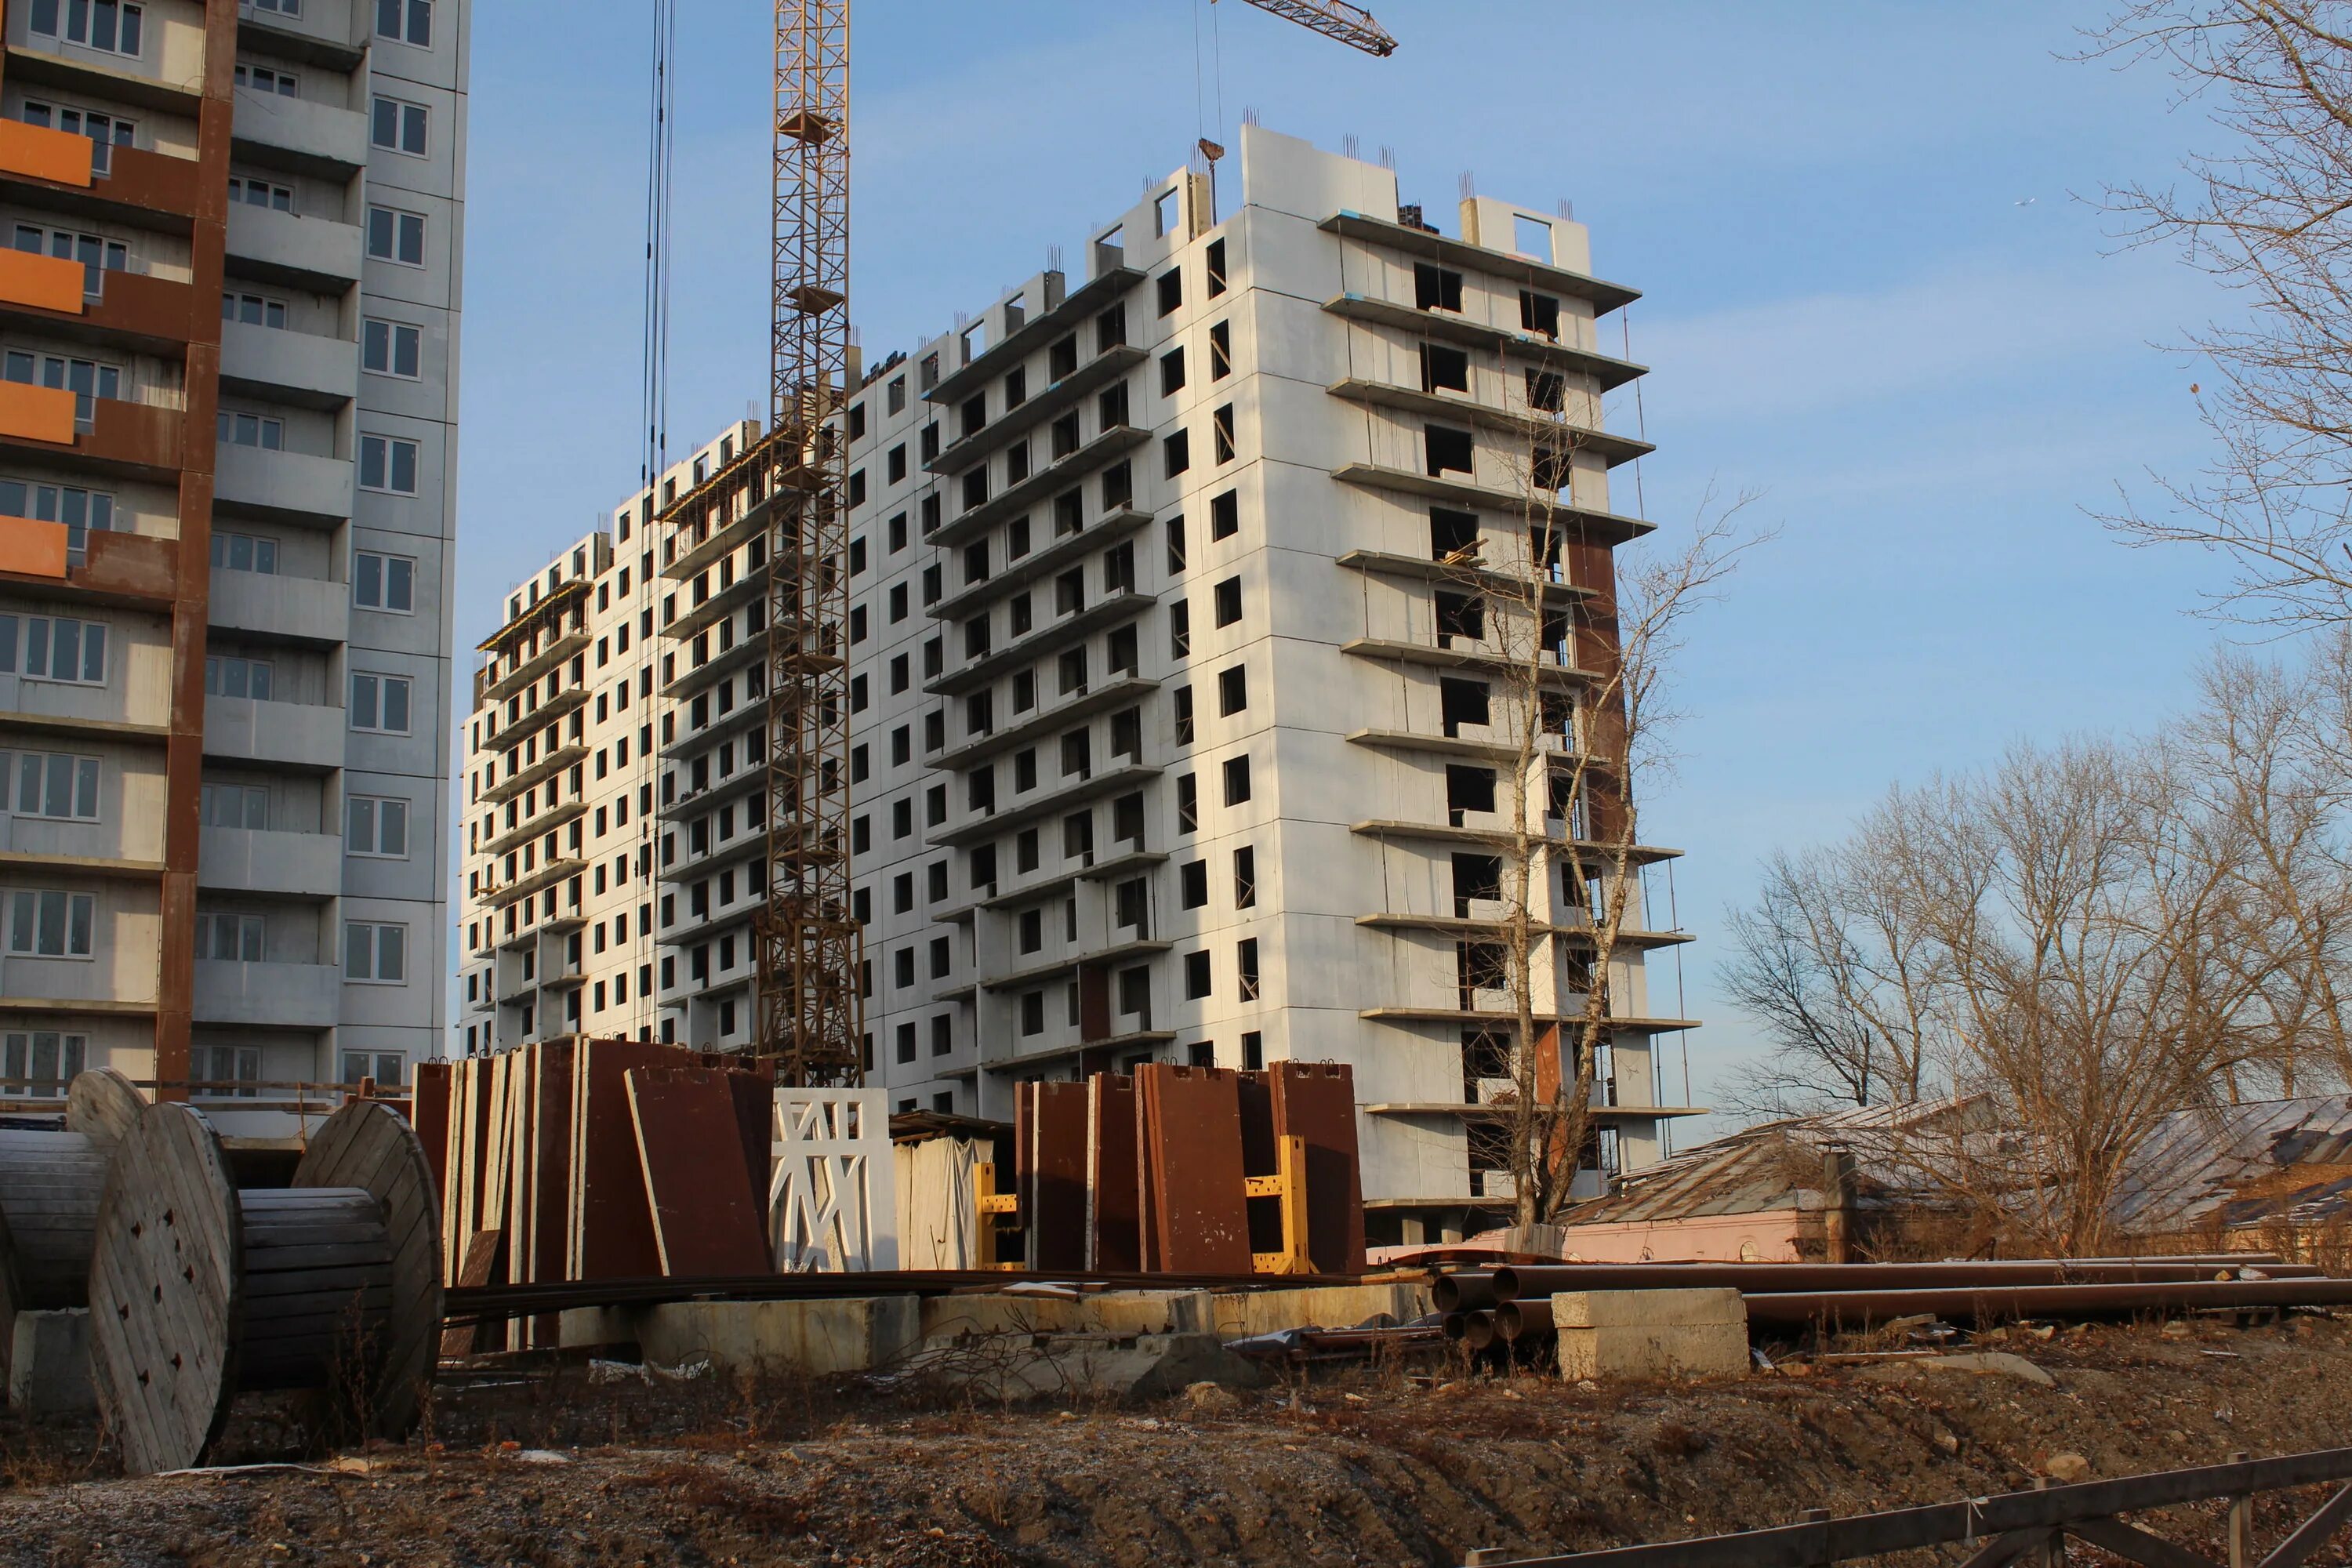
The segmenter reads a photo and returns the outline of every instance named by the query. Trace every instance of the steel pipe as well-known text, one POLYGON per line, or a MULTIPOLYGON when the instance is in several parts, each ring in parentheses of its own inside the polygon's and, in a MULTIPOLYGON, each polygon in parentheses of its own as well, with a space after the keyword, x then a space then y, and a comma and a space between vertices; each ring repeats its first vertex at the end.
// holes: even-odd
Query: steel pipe
POLYGON ((1504 1339, 1513 1342, 1524 1337, 1540 1337, 1554 1331, 1551 1300, 1548 1297, 1503 1302, 1493 1310, 1492 1317, 1496 1332, 1504 1339))
POLYGON ((1493 1287, 1493 1271, 1488 1269, 1457 1271, 1440 1274, 1433 1282, 1432 1289, 1433 1305, 1441 1311, 1470 1310, 1493 1308, 1499 1299, 1493 1287))
POLYGON ((2142 1312, 2352 1305, 2352 1279, 2303 1278, 2253 1281, 2185 1281, 2046 1285, 1989 1285, 1956 1288, 1846 1291, 1756 1292, 1745 1295, 1749 1324, 1790 1327, 1819 1324, 1832 1330, 1858 1329, 1904 1317, 1931 1315, 1961 1326, 2011 1319, 2127 1316, 2142 1312))
POLYGON ((2024 1286, 2183 1281, 2208 1279, 2221 1268, 2256 1268, 2273 1278, 2318 1277, 2316 1267, 2240 1258, 2047 1259, 1872 1264, 1753 1263, 1575 1264, 1500 1267, 1486 1272, 1486 1285, 1497 1300, 1546 1297, 1562 1290, 1727 1287, 1746 1291, 1816 1291, 1956 1288, 1981 1284, 2024 1286))

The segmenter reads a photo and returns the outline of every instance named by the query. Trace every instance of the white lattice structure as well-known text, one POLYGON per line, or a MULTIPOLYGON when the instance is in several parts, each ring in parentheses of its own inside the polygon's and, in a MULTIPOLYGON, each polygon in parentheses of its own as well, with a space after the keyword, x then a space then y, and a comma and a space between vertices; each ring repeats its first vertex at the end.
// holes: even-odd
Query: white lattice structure
POLYGON ((774 1171, 770 1197, 772 1237, 779 1270, 789 1272, 888 1270, 898 1268, 896 1178, 884 1089, 779 1089, 774 1097, 774 1171))

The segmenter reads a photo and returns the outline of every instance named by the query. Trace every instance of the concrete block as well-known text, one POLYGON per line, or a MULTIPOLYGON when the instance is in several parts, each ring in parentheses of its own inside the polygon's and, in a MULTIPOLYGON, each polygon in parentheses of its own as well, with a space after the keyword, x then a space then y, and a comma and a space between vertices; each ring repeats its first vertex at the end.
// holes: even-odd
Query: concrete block
POLYGON ((723 1371, 793 1371, 809 1373, 830 1373, 869 1370, 895 1363, 920 1342, 920 1300, 910 1295, 821 1300, 675 1302, 649 1308, 637 1314, 635 1336, 646 1361, 672 1366, 703 1356, 723 1371))
POLYGON ((1737 1322, 1744 1331, 1747 1320, 1743 1298, 1736 1289, 1713 1288, 1606 1290, 1556 1293, 1551 1299, 1553 1325, 1558 1329, 1713 1325, 1737 1322))
POLYGON ((629 1345, 636 1341, 636 1312, 625 1308, 587 1307, 565 1310, 559 1315, 558 1343, 562 1348, 581 1348, 629 1345))
POLYGON ((1224 1339, 1244 1338, 1297 1327, 1350 1328, 1383 1312, 1402 1323, 1432 1310, 1428 1286, 1416 1283, 1392 1283, 1220 1293, 1211 1300, 1214 1331, 1224 1339))
POLYGON ((7 1405, 26 1415, 40 1416, 91 1413, 97 1408, 89 1356, 89 1313, 86 1308, 17 1312, 14 1319, 8 1366, 7 1405))
POLYGON ((1215 1331, 1214 1296, 1206 1290, 1137 1290, 1102 1293, 1090 1298, 1093 1327, 1108 1333, 1204 1333, 1215 1331))
POLYGON ((1020 1294, 975 1294, 935 1297, 922 1300, 919 1308, 919 1337, 925 1343, 959 1337, 1073 1332, 1096 1327, 1089 1310, 1093 1299, 1071 1300, 1020 1294))

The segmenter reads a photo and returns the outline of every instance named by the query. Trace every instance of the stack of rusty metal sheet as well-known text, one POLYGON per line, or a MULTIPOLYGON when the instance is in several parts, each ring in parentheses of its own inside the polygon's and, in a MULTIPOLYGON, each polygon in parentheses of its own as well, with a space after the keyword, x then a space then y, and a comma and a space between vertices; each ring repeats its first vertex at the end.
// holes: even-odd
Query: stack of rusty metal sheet
POLYGON ((1016 1089, 1015 1179, 1030 1268, 1246 1275, 1256 1258, 1281 1253, 1286 1242, 1280 1199, 1251 1194, 1251 1180, 1278 1176, 1282 1143, 1295 1138, 1303 1153, 1304 1267, 1322 1274, 1354 1275, 1364 1268, 1364 1235, 1352 1075, 1343 1065, 1285 1062, 1261 1072, 1147 1063, 1131 1075, 1097 1074, 1083 1082, 1022 1084, 1016 1089))
MULTIPOLYGON (((582 1038, 530 1045, 499 1055, 435 1064, 418 1073, 414 1116, 439 1184, 446 1283, 471 1286, 754 1272, 769 1268, 764 1218, 773 1092, 772 1070, 759 1064, 648 1042, 582 1038)), ((551 1320, 520 1330, 516 1343, 536 1343, 553 1331, 551 1320)))

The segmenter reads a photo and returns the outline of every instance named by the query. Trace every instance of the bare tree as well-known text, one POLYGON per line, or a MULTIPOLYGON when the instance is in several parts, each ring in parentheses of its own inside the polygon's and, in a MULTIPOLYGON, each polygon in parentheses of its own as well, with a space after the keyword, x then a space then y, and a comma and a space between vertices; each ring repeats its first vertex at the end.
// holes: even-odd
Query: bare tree
POLYGON ((2194 479, 2153 476, 2168 504, 2156 512, 2128 503, 2109 523, 2136 542, 2187 542, 2229 557, 2231 580, 2209 596, 2217 611, 2285 629, 2352 618, 2352 248, 2346 244, 2352 205, 2352 8, 2339 0, 2135 0, 2097 34, 2088 58, 2159 64, 2173 74, 2184 101, 2203 101, 2229 150, 2189 157, 2184 188, 2135 185, 2109 191, 2107 204, 2132 243, 2172 243, 2231 291, 2245 309, 2242 325, 2207 327, 2186 345, 2212 367, 2200 406, 2218 449, 2205 474, 2194 479))
MULTIPOLYGON (((1781 1050, 1858 1085, 1857 1052, 1905 1062, 1913 1076, 1877 1090, 1891 1101, 1946 1094, 1969 1098, 1999 1136, 1970 1135, 1921 1155, 1979 1215, 1979 1229, 2063 1253, 2096 1252, 2110 1244, 2114 1201, 2134 1157, 2167 1118, 2276 1085, 2311 1030, 2308 974, 2335 962, 2333 949, 2299 941, 2250 810, 2203 747, 2170 734, 2147 742, 2083 741, 2048 749, 2018 746, 1988 773, 1893 792, 1843 845, 1775 862, 1763 900, 1736 922, 1742 994, 1763 992, 1781 1050)), ((2305 882, 2304 926, 2334 930, 2333 891, 2300 840, 2281 864, 2305 882)))
POLYGON ((1888 834, 1887 819, 1867 823, 1852 842, 1793 856, 1782 851, 1767 862, 1759 902, 1728 916, 1735 953, 1722 977, 1729 996, 1762 1025, 1773 1048, 1734 1081, 1732 1099, 1744 1110, 1774 1115, 1919 1099, 1932 1062, 1949 1059, 1948 1040, 1934 1002, 1946 970, 1943 955, 1906 915, 1902 885, 1888 872, 1893 859, 1874 841, 1888 834))
POLYGON ((1612 975, 1625 957, 1640 910, 1640 786, 1644 771, 1665 767, 1671 679, 1692 613, 1718 596, 1745 552, 1764 539, 1742 525, 1750 495, 1722 502, 1710 491, 1688 536, 1668 550, 1636 544, 1616 553, 1561 495, 1571 479, 1574 455, 1599 426, 1598 400, 1559 398, 1559 407, 1521 410, 1514 458, 1523 500, 1522 526, 1498 546, 1482 534, 1447 558, 1446 574, 1460 592, 1439 595, 1438 634, 1477 642, 1483 689, 1470 715, 1493 737, 1503 786, 1493 876, 1479 889, 1501 904, 1500 916, 1466 931, 1459 952, 1465 989, 1505 989, 1509 996, 1511 1089, 1502 1124, 1519 1225, 1549 1222, 1567 1205, 1590 1138, 1595 1076, 1612 1032, 1612 975))

